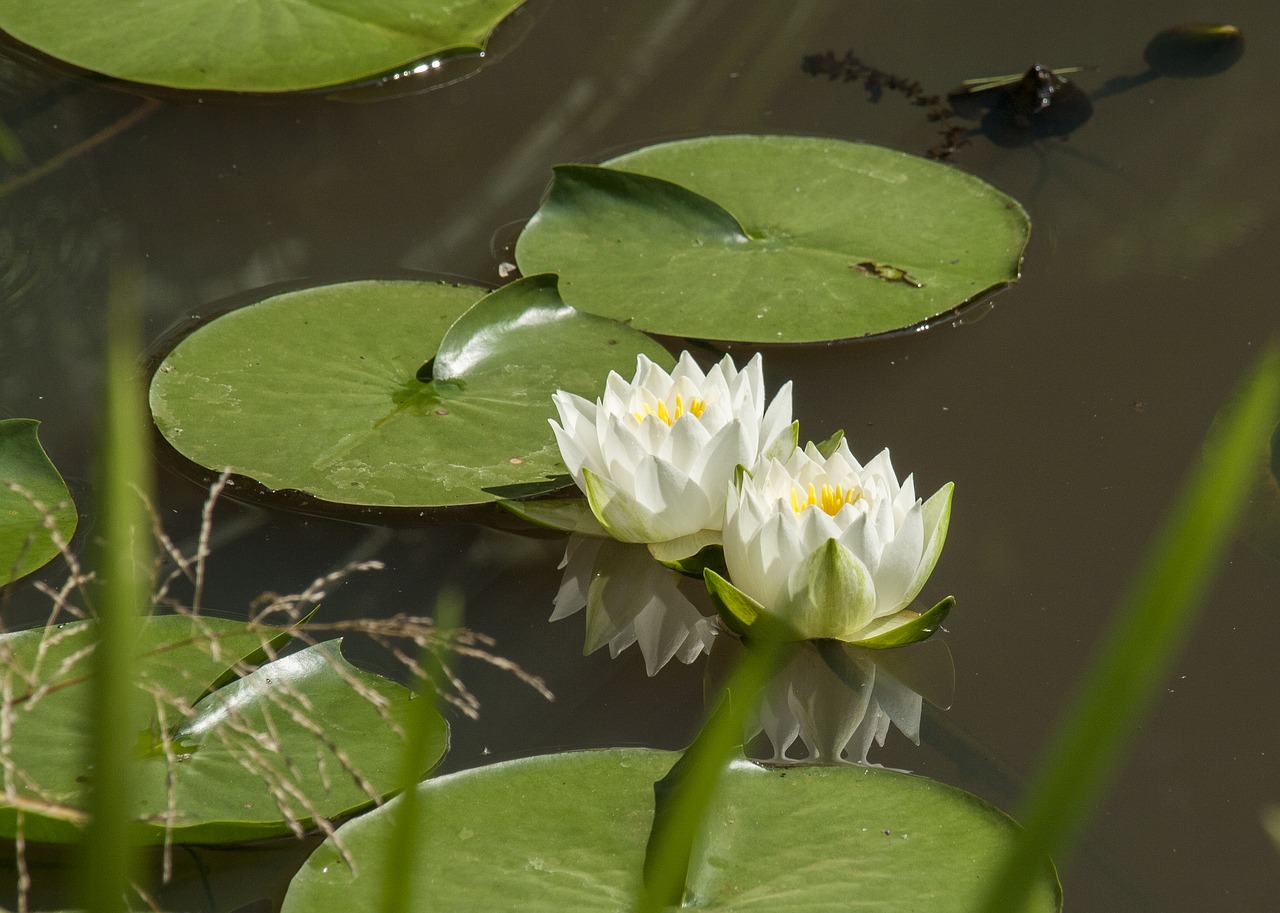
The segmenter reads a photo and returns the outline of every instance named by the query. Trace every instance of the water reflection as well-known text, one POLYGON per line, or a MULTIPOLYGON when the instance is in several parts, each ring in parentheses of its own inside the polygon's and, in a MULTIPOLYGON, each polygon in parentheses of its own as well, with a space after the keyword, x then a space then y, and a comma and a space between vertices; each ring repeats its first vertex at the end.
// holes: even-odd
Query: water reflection
POLYGON ((702 581, 688 578, 655 562, 645 546, 577 535, 570 537, 560 566, 564 573, 550 621, 562 620, 586 608, 585 656, 608 644, 613 658, 633 644, 638 644, 645 661, 647 673, 652 676, 674 657, 687 665, 709 650, 719 628, 715 613, 702 581))
MULTIPOLYGON (((942 641, 893 650, 870 650, 828 640, 793 643, 767 687, 743 734, 748 756, 773 764, 872 764, 868 757, 873 745, 883 747, 892 726, 918 746, 924 700, 944 707, 949 703, 954 674, 950 652, 942 641)), ((570 536, 561 566, 563 576, 550 621, 560 621, 586 608, 585 655, 607 645, 613 658, 637 643, 651 677, 675 657, 687 665, 710 653, 707 694, 715 696, 743 651, 742 643, 722 629, 702 581, 676 573, 655 561, 644 546, 578 535, 570 536)))
MULTIPOLYGON (((943 706, 949 701, 953 672, 950 652, 941 641, 892 650, 870 650, 824 639, 790 645, 780 666, 764 690, 758 707, 749 717, 743 736, 748 757, 777 765, 850 764, 880 766, 868 758, 873 745, 883 748, 892 726, 896 728, 914 744, 919 746, 921 719, 925 700, 943 706)), ((727 637, 717 647, 713 662, 718 670, 727 670, 742 648, 727 637)))

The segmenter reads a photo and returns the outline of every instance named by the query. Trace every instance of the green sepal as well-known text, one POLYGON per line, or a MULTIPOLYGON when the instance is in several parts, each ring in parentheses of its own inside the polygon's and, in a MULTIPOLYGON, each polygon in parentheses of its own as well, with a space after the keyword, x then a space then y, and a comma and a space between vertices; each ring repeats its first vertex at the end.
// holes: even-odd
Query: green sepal
POLYGON ((843 640, 865 628, 873 620, 875 605, 875 587, 870 572, 862 561, 836 539, 832 538, 814 551, 789 573, 785 593, 785 602, 777 611, 799 631, 803 639, 833 638, 843 640))
POLYGON ((576 497, 526 500, 500 500, 496 503, 507 511, 536 526, 567 533, 584 535, 599 538, 610 538, 609 534, 592 513, 590 505, 585 499, 576 497))
POLYGON ((795 420, 789 426, 786 433, 777 437, 771 446, 766 449, 761 455, 763 460, 776 459, 784 464, 798 447, 799 435, 799 421, 795 420))
POLYGON ((704 581, 721 620, 728 628, 746 641, 766 644, 795 642, 806 639, 790 625, 767 611, 763 606, 734 586, 731 582, 711 568, 705 568, 703 572, 704 581))
POLYGON ((814 445, 824 459, 829 459, 838 448, 845 436, 844 429, 838 429, 834 434, 827 439, 814 445))
POLYGON ((907 610, 903 610, 882 620, 882 622, 891 622, 897 619, 901 619, 898 623, 885 626, 874 624, 869 627, 877 631, 870 636, 849 642, 853 645, 873 649, 884 649, 902 646, 922 641, 929 638, 937 631, 955 603, 955 597, 949 596, 921 615, 907 610))
POLYGON ((723 576, 707 566, 703 571, 703 578, 708 591, 721 619, 730 630, 741 636, 747 636, 764 612, 764 607, 749 596, 739 590, 723 576))
POLYGON ((722 544, 714 543, 704 546, 692 555, 677 559, 663 559, 655 550, 654 545, 650 545, 650 551, 661 564, 684 575, 692 577, 704 577, 704 571, 711 569, 723 578, 727 571, 722 544))
POLYGON ((619 541, 640 541, 633 538, 625 538, 617 535, 615 523, 607 519, 612 513, 614 520, 622 519, 630 522, 626 524, 635 528, 644 524, 637 521, 638 513, 634 499, 627 497, 610 481, 584 468, 583 473, 587 500, 592 513, 608 536, 619 541))

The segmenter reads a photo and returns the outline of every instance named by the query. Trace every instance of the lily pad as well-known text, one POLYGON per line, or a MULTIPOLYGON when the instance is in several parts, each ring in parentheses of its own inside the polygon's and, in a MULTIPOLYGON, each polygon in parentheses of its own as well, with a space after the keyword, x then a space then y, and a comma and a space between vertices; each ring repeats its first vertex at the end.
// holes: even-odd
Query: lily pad
POLYGON ((46 524, 46 519, 52 519, 54 528, 63 541, 68 541, 76 530, 78 515, 65 482, 47 457, 39 442, 37 434, 39 422, 29 419, 0 419, 0 586, 34 571, 58 555, 58 548, 46 524))
POLYGON ((133 0, 105 5, 99 0, 0 0, 0 29, 51 57, 117 78, 182 89, 278 92, 337 85, 457 55, 480 52, 495 25, 521 4, 512 0, 247 0, 133 0))
MULTIPOLYGON (((372 803, 397 787, 401 725, 412 708, 408 689, 352 667, 342 657, 336 639, 279 659, 212 691, 228 669, 257 658, 267 644, 279 644, 289 633, 222 619, 170 616, 147 619, 138 643, 138 682, 149 697, 137 718, 120 722, 138 731, 135 809, 140 841, 160 843, 168 830, 176 842, 207 843, 280 836, 316 819, 341 817, 372 803)), ((0 635, 0 650, 11 724, 3 757, 16 792, 0 802, 0 834, 11 838, 19 828, 29 841, 72 842, 80 839, 86 788, 91 776, 83 764, 92 622, 77 623, 0 635)), ((433 721, 431 764, 443 755, 447 742, 446 722, 436 713, 433 721)))
MULTIPOLYGON (((870 908, 884 913, 972 911, 991 871, 1016 834, 1016 825, 999 811, 971 795, 936 782, 888 770, 848 766, 775 770, 738 760, 728 770, 709 817, 710 825, 691 864, 686 905, 712 911, 759 909, 777 912, 870 908)), ((678 754, 628 749, 542 756, 434 779, 419 786, 424 836, 412 866, 397 874, 411 894, 410 910, 506 910, 597 913, 632 909, 653 817, 654 783, 667 774, 678 754)), ((357 865, 355 872, 329 840, 316 851, 290 885, 282 913, 375 911, 386 870, 385 850, 396 801, 343 826, 338 834, 357 865)), ((1060 910, 1060 892, 1053 866, 1045 859, 1027 912, 1060 910)))
POLYGON ((1017 279, 1030 225, 1022 207, 1001 192, 956 168, 880 147, 822 138, 738 135, 700 138, 656 145, 611 160, 603 166, 557 166, 550 194, 516 241, 516 260, 523 272, 559 272, 564 299, 577 308, 622 320, 646 332, 687 337, 756 342, 810 342, 881 334, 917 325, 994 294, 1017 279))
POLYGON ((575 311, 559 299, 554 275, 526 277, 485 296, 483 289, 423 282, 371 281, 323 286, 273 297, 221 317, 184 339, 163 361, 153 379, 149 398, 155 422, 167 440, 188 459, 215 470, 227 467, 272 489, 297 489, 330 502, 387 507, 414 507, 474 504, 571 485, 548 420, 556 415, 551 396, 559 388, 595 399, 611 369, 630 375, 640 352, 668 367, 672 357, 648 337, 613 321, 575 311))

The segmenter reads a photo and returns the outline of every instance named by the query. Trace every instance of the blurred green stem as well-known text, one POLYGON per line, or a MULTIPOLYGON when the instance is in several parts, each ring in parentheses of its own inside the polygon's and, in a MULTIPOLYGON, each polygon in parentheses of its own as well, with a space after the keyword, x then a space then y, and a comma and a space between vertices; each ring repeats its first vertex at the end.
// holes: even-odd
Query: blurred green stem
POLYGON ((454 633, 462 624, 463 604, 456 593, 444 592, 438 597, 434 612, 435 631, 439 642, 439 653, 425 646, 420 653, 420 664, 425 672, 420 692, 414 700, 417 712, 408 714, 404 747, 401 754, 395 815, 386 849, 384 875, 381 886, 380 913, 408 913, 411 899, 408 874, 412 868, 422 833, 424 811, 418 784, 429 763, 431 747, 431 726, 439 701, 432 683, 444 680, 449 660, 448 654, 454 633))
POLYGON ((88 711, 89 768, 92 772, 88 800, 89 822, 81 847, 81 904, 88 913, 116 913, 127 909, 126 897, 135 863, 131 834, 133 783, 133 752, 138 736, 138 700, 133 673, 137 625, 149 602, 149 524, 142 493, 151 491, 150 461, 145 434, 147 418, 137 365, 140 293, 138 276, 123 268, 113 274, 107 310, 104 428, 98 483, 101 534, 96 546, 94 599, 97 618, 97 641, 91 659, 93 683, 88 711))
POLYGON ((1070 845, 1120 760, 1136 724, 1164 677, 1235 531, 1265 443, 1280 411, 1280 355, 1270 351, 1237 394, 1228 412, 1210 434, 1199 465, 1183 487, 1171 513, 1130 590, 1092 668, 1065 719, 1032 788, 1022 820, 1024 833, 1004 862, 981 909, 982 913, 1007 913, 1021 908, 1042 861, 1070 845))
POLYGON ((768 618, 756 627, 757 636, 748 644, 724 688, 715 709, 693 742, 664 779, 655 785, 655 813, 646 854, 643 880, 634 908, 635 913, 656 913, 683 904, 694 845, 703 827, 717 785, 726 766, 742 743, 745 719, 776 666, 782 647, 782 639, 767 632, 768 618))

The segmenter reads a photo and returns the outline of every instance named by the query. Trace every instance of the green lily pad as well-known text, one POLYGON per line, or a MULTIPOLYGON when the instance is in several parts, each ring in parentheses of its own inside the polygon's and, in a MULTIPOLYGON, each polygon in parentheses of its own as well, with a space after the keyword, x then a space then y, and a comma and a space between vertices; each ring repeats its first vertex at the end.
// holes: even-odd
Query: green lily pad
MULTIPOLYGON (((137 672, 139 684, 149 696, 136 719, 119 721, 138 731, 135 809, 142 842, 163 842, 167 826, 176 842, 206 843, 265 838, 291 833, 291 823, 344 816, 396 789, 401 738, 397 732, 412 708, 408 689, 352 667, 341 657, 338 640, 320 644, 276 660, 210 693, 227 669, 260 656, 265 644, 278 645, 289 632, 220 619, 170 616, 148 619, 140 632, 137 672)), ((12 721, 5 756, 17 793, 0 802, 0 834, 10 838, 20 828, 28 841, 72 842, 80 839, 86 788, 92 774, 83 768, 90 647, 94 636, 92 622, 77 623, 0 635, 0 669, 12 698, 5 711, 12 721)), ((431 764, 443 755, 447 742, 447 725, 437 713, 433 725, 431 764)))
POLYGON ((77 526, 78 514, 65 483, 42 449, 37 437, 38 421, 20 418, 0 420, 0 586, 32 572, 47 563, 58 554, 58 548, 46 525, 46 516, 52 518, 55 529, 64 542, 70 540, 77 526))
POLYGON ((77 66, 127 80, 184 89, 277 92, 336 85, 386 73, 413 64, 481 51, 493 27, 521 4, 512 0, 163 0, 134 0, 105 4, 98 0, 0 0, 0 29, 44 53, 77 66))
MULTIPOLYGON (((711 823, 691 863, 686 906, 713 911, 759 909, 773 912, 870 909, 885 913, 971 911, 991 871, 1016 834, 1016 825, 999 811, 971 795, 936 782, 886 770, 850 766, 772 770, 739 760, 727 772, 708 819, 711 823)), ((419 786, 424 836, 412 866, 397 874, 411 894, 410 910, 506 910, 598 913, 632 909, 654 813, 654 783, 667 774, 678 754, 628 749, 545 756, 500 764, 432 780, 419 786)), ((329 840, 316 851, 290 885, 282 913, 357 913, 376 910, 386 866, 385 851, 395 803, 344 825, 338 834, 357 865, 355 872, 329 840)), ((1059 911, 1062 898, 1053 866, 1045 859, 1028 911, 1059 911)))
POLYGON ((331 502, 388 507, 414 507, 474 504, 571 485, 548 420, 556 415, 551 396, 559 388, 595 399, 602 391, 610 369, 631 376, 639 352, 668 367, 672 357, 648 337, 613 321, 575 311, 560 300, 553 275, 524 278, 487 295, 481 289, 423 282, 371 281, 323 286, 273 297, 221 317, 184 339, 163 361, 153 379, 149 396, 155 422, 167 440, 186 457, 215 471, 227 467, 272 489, 297 489, 331 502))
POLYGON ((806 342, 867 336, 917 325, 993 294, 1017 279, 1030 225, 1016 201, 958 169, 876 146, 820 138, 740 135, 701 138, 655 145, 608 161, 605 167, 574 165, 557 166, 551 193, 517 240, 516 260, 523 272, 557 271, 565 300, 579 309, 619 319, 648 332, 687 337, 758 342, 806 342))
POLYGON ((600 538, 609 538, 608 534, 592 513, 588 502, 581 497, 565 498, 532 499, 523 501, 499 501, 499 505, 511 513, 537 526, 557 531, 600 538))

